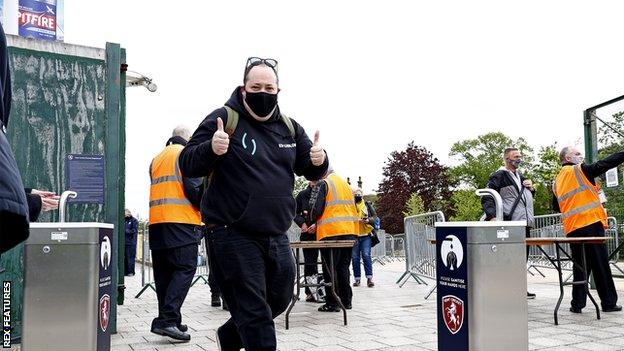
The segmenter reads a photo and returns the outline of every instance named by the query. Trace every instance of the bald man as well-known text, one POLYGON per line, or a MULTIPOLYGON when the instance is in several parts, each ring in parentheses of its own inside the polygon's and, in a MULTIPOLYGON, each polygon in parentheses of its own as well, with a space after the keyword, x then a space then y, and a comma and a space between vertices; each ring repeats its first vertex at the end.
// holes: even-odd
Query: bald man
MULTIPOLYGON (((602 203, 601 191, 595 182, 595 178, 603 174, 608 170, 624 163, 624 152, 618 152, 592 164, 585 164, 581 152, 575 147, 570 146, 562 149, 559 156, 562 167, 553 185, 554 198, 553 203, 554 210, 561 212, 564 234, 568 237, 582 237, 605 236, 605 229, 608 228, 607 215, 602 203)), ((608 252, 605 244, 589 244, 584 246, 587 263, 585 269, 588 277, 592 272, 601 302, 603 312, 614 312, 621 311, 622 307, 616 303, 618 298, 608 260, 608 252)), ((586 304, 586 285, 573 285, 572 298, 570 311, 574 313, 581 313, 586 304)), ((581 246, 571 244, 572 257, 577 264, 583 265, 581 246)), ((574 282, 585 280, 582 271, 574 264, 573 271, 574 282)))
POLYGON ((211 177, 202 199, 201 212, 207 227, 211 263, 223 297, 229 307, 232 318, 217 330, 217 340, 222 350, 276 350, 276 339, 273 319, 284 312, 293 295, 294 265, 286 233, 295 215, 295 202, 293 197, 294 175, 302 175, 317 181, 327 170, 329 160, 320 144, 318 131, 312 143, 303 128, 295 121, 281 114, 278 104, 277 60, 252 57, 247 60, 242 86, 236 87, 225 106, 210 113, 201 124, 180 156, 180 166, 183 173, 193 177, 211 177))
POLYGON ((150 163, 150 181, 149 245, 152 252, 153 271, 158 301, 158 315, 152 322, 151 331, 156 334, 166 336, 176 340, 187 341, 191 338, 187 332, 188 328, 182 321, 181 308, 188 292, 197 267, 198 245, 203 235, 201 216, 199 211, 202 188, 202 178, 191 178, 179 170, 178 157, 190 137, 190 130, 183 126, 177 126, 167 141, 165 147, 150 163))

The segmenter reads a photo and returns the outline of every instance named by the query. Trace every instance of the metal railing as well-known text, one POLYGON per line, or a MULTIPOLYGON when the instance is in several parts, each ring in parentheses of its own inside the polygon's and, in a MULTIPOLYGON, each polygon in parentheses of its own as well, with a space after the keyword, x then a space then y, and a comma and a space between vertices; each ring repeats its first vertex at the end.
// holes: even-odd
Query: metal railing
MULTIPOLYGON (((151 252, 149 248, 149 230, 147 226, 142 227, 139 228, 138 238, 140 238, 139 244, 141 249, 140 252, 140 262, 141 266, 140 270, 141 274, 141 283, 142 287, 135 297, 138 298, 148 289, 156 291, 153 270, 153 264, 151 252)), ((206 239, 202 238, 198 246, 197 267, 191 287, 195 285, 199 280, 203 280, 205 284, 208 284, 208 276, 209 272, 208 257, 204 240, 206 239)))
MULTIPOLYGON (((535 225, 530 231, 531 238, 541 238, 564 237, 563 226, 561 220, 561 214, 544 215, 535 216, 535 225)), ((535 271, 543 277, 545 276, 538 268, 553 268, 547 257, 536 247, 530 247, 529 258, 527 265, 527 271, 533 275, 535 271)), ((608 217, 608 227, 605 231, 605 236, 611 238, 606 244, 609 254, 613 253, 619 245, 618 223, 615 217, 608 217)), ((612 256, 610 262, 611 266, 623 273, 624 273, 616 264, 619 259, 619 253, 615 252, 612 256)), ((542 247, 547 254, 552 257, 555 255, 555 249, 553 245, 546 245, 542 247)), ((566 270, 571 270, 572 266, 571 262, 562 262, 562 268, 566 270)), ((567 253, 571 254, 569 245, 565 244, 563 247, 567 253)))
MULTIPOLYGON (((404 241, 405 245, 405 255, 406 269, 396 282, 401 288, 411 277, 419 284, 429 285, 421 278, 436 279, 436 247, 431 243, 435 238, 435 222, 445 222, 444 214, 440 211, 436 211, 407 217, 404 219, 405 237, 404 241)), ((425 297, 428 298, 435 289, 435 285, 425 297)))
POLYGON ((377 262, 383 265, 390 261, 387 255, 387 242, 389 235, 386 234, 385 230, 380 229, 376 231, 380 242, 378 244, 371 248, 371 255, 373 263, 377 262))

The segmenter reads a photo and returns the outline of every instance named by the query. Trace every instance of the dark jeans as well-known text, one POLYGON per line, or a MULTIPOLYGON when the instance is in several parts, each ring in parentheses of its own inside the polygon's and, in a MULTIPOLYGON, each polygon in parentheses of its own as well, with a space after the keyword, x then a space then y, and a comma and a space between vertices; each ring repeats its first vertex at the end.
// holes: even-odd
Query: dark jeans
MULTIPOLYGON (((586 269, 588 278, 593 273, 596 288, 603 308, 610 308, 616 305, 618 299, 608 259, 608 252, 605 244, 584 244, 587 265, 586 269)), ((584 285, 573 285, 571 306, 582 310, 586 305, 587 296, 584 285)), ((569 237, 605 236, 604 228, 599 227, 594 233, 583 232, 579 233, 574 231, 567 236, 569 237)), ((582 252, 581 245, 577 244, 571 244, 572 257, 578 264, 582 265, 582 252)), ((573 274, 574 281, 580 281, 584 279, 582 271, 574 265, 573 274)))
POLYGON ((137 249, 136 234, 133 240, 125 240, 125 254, 124 258, 125 270, 125 275, 131 274, 135 274, 135 269, 136 253, 137 249))
POLYGON ((372 278, 373 274, 373 268, 372 263, 371 250, 372 238, 370 234, 365 236, 359 236, 352 250, 352 255, 353 273, 356 280, 359 280, 361 277, 361 271, 360 262, 363 262, 365 274, 367 278, 372 278))
POLYGON ((208 259, 208 263, 207 261, 209 271, 208 278, 208 283, 210 288, 211 294, 217 296, 221 297, 221 292, 219 287, 217 283, 213 272, 213 268, 211 263, 210 256, 209 241, 207 233, 206 233, 204 242, 205 244, 206 252, 208 259))
POLYGON ((276 337, 273 319, 285 311, 292 298, 295 275, 295 267, 287 236, 246 233, 232 227, 220 227, 208 230, 210 257, 216 280, 221 290, 222 296, 229 307, 231 318, 220 329, 220 342, 223 350, 238 350, 244 347, 247 351, 266 350, 276 350, 276 337))
MULTIPOLYGON (((330 256, 333 252, 333 259, 336 273, 335 282, 335 291, 345 307, 352 304, 352 290, 350 284, 350 267, 352 252, 352 248, 340 248, 338 249, 322 249, 321 254, 323 261, 327 264, 323 264, 323 273, 325 282, 331 282, 331 278, 328 269, 327 269, 330 263, 330 256)), ((326 290, 326 304, 332 306, 338 306, 338 304, 331 292, 326 290)), ((345 235, 343 236, 338 236, 326 238, 322 240, 352 240, 356 238, 354 235, 345 235)))
MULTIPOLYGON (((318 274, 318 263, 319 249, 303 249, 304 263, 304 277, 314 276, 318 274)), ((316 241, 316 234, 302 233, 300 237, 300 241, 316 241)), ((306 294, 311 294, 310 288, 306 287, 305 290, 306 294)))
POLYGON ((159 308, 159 316, 152 321, 152 328, 163 328, 180 325, 181 323, 181 314, 180 310, 183 303, 190 288, 197 266, 197 259, 198 249, 197 244, 193 243, 185 246, 175 248, 167 249, 152 250, 153 271, 159 308))

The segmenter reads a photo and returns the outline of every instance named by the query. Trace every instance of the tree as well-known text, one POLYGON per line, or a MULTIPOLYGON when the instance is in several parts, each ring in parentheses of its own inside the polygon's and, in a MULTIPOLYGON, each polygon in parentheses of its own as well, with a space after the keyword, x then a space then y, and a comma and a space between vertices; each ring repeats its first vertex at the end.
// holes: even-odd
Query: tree
POLYGON ((480 197, 476 195, 474 189, 459 189, 453 192, 452 199, 454 213, 449 219, 453 221, 477 221, 483 213, 480 197))
POLYGON ((531 165, 533 158, 533 150, 526 142, 523 138, 513 140, 501 132, 491 132, 477 137, 476 139, 469 139, 457 142, 452 147, 449 155, 459 161, 459 165, 453 168, 451 171, 452 180, 465 186, 477 189, 485 187, 491 174, 503 165, 503 155, 505 148, 511 147, 515 147, 519 149, 523 156, 524 168, 531 165))
MULTIPOLYGON (((624 141, 621 134, 624 134, 624 111, 613 114, 611 121, 607 121, 608 125, 604 124, 600 126, 599 131, 598 145, 599 147, 597 158, 599 160, 624 149, 624 141)), ((621 175, 624 170, 624 166, 617 166, 618 174, 619 186, 607 188, 604 180, 604 176, 600 177, 603 189, 607 198, 607 202, 605 205, 610 216, 616 216, 619 222, 622 220, 622 214, 624 214, 624 184, 621 175)))
POLYGON ((379 186, 378 193, 378 214, 385 230, 391 233, 403 233, 403 213, 406 209, 406 205, 410 197, 414 193, 421 197, 425 211, 438 210, 445 210, 450 207, 449 200, 451 196, 450 187, 450 181, 447 167, 443 166, 429 151, 422 147, 410 142, 405 150, 392 152, 385 164, 383 170, 383 179, 379 186))
POLYGON ((406 211, 403 211, 403 214, 405 217, 420 214, 425 212, 423 200, 421 198, 417 193, 412 193, 406 204, 406 211))
POLYGON ((559 159, 557 143, 540 148, 537 157, 539 162, 533 166, 531 173, 524 176, 532 180, 536 191, 534 197, 534 211, 535 215, 549 214, 553 212, 552 207, 552 185, 561 167, 559 159))

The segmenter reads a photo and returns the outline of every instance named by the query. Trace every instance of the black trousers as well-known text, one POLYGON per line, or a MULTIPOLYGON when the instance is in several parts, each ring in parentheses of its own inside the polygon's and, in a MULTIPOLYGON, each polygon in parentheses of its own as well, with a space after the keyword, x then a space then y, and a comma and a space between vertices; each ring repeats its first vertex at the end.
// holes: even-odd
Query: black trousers
POLYGON ((125 240, 125 254, 124 258, 125 270, 125 275, 131 274, 135 274, 135 267, 136 255, 137 247, 136 236, 134 236, 134 241, 130 240, 125 240))
POLYGON ((159 312, 158 317, 153 320, 152 324, 152 328, 164 328, 173 326, 177 326, 181 324, 181 314, 180 310, 190 288, 197 266, 197 262, 198 248, 196 242, 185 246, 167 249, 152 250, 153 271, 158 301, 159 312))
MULTIPOLYGON (((609 308, 615 306, 618 299, 608 259, 608 252, 605 244, 584 244, 587 265, 586 269, 588 278, 592 273, 593 275, 596 287, 603 308, 609 308)), ((575 308, 581 309, 586 306, 587 294, 583 285, 574 285, 572 291, 572 298, 571 305, 575 308)), ((577 237, 604 236, 605 232, 603 227, 594 226, 595 229, 591 232, 583 231, 575 231, 570 233, 567 237, 577 237)), ((577 244, 570 245, 572 253, 572 258, 578 263, 582 265, 582 252, 581 245, 577 244)), ((579 281, 583 280, 582 270, 575 266, 573 267, 573 277, 575 281, 579 281)))
POLYGON ((205 241, 204 239, 206 253, 208 258, 208 267, 209 271, 208 276, 208 282, 210 289, 212 295, 221 296, 221 292, 219 287, 216 281, 215 276, 213 272, 212 260, 210 258, 209 240, 207 235, 205 235, 205 241))
MULTIPOLYGON (((318 274, 318 265, 319 249, 303 249, 304 263, 304 277, 314 276, 318 274)), ((300 237, 300 241, 316 241, 316 235, 308 233, 302 233, 300 237)), ((311 294, 310 288, 306 287, 305 290, 306 294, 311 294)))
POLYGON ((292 298, 295 275, 295 267, 287 235, 250 234, 230 227, 218 227, 208 231, 210 257, 216 280, 221 289, 221 293, 229 308, 231 317, 220 329, 220 342, 223 350, 238 350, 243 347, 248 351, 275 351, 277 344, 273 319, 285 311, 292 298))
MULTIPOLYGON (((323 273, 325 282, 330 282, 331 278, 328 269, 330 262, 330 258, 332 254, 336 272, 335 283, 335 290, 343 305, 351 305, 353 293, 350 284, 350 266, 352 258, 352 248, 342 248, 338 249, 321 249, 321 255, 324 262, 323 267, 323 273)), ((329 290, 326 290, 326 304, 332 306, 337 306, 338 304, 333 295, 329 290)), ((352 240, 357 237, 353 235, 346 235, 326 238, 322 240, 352 240)))

